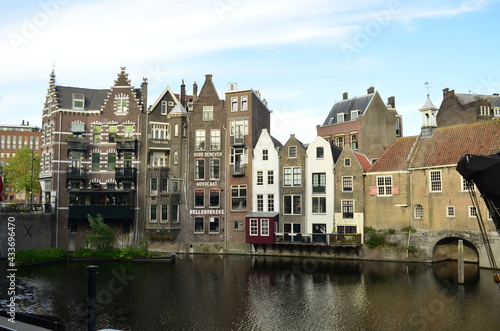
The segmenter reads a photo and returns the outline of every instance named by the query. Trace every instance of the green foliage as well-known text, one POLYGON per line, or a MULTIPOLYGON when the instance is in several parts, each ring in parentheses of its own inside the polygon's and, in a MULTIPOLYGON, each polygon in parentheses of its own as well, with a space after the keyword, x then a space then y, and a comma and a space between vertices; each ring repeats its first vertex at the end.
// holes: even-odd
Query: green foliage
POLYGON ((115 236, 110 226, 104 223, 104 218, 98 213, 94 218, 90 215, 87 216, 90 224, 91 229, 86 235, 85 242, 88 248, 100 252, 106 252, 112 250, 115 240, 115 236))
POLYGON ((137 246, 133 247, 129 247, 122 249, 112 249, 105 251, 98 251, 86 248, 84 249, 79 249, 72 253, 72 256, 77 257, 89 257, 102 258, 121 259, 144 258, 152 258, 157 256, 156 254, 148 251, 148 246, 147 242, 139 242, 137 246))
POLYGON ((27 145, 17 151, 15 156, 9 160, 5 166, 4 178, 5 180, 6 186, 12 188, 17 193, 24 193, 26 197, 26 202, 30 195, 29 192, 36 194, 40 192, 40 184, 38 179, 40 172, 40 157, 27 145))
POLYGON ((411 245, 410 245, 406 247, 408 248, 407 249, 409 253, 415 253, 417 249, 415 249, 417 248, 411 245))
POLYGON ((390 235, 395 234, 396 230, 394 229, 388 229, 388 234, 392 234, 390 235))
POLYGON ((386 241, 386 237, 388 233, 391 233, 391 229, 387 230, 389 231, 380 230, 376 230, 372 227, 366 227, 364 228, 365 234, 365 243, 368 247, 373 248, 380 246, 385 246, 394 247, 398 246, 398 243, 394 243, 386 241))
POLYGON ((16 253, 16 262, 26 263, 33 262, 38 262, 54 260, 63 259, 67 258, 67 251, 61 248, 48 248, 44 249, 39 249, 41 250, 33 249, 29 249, 18 251, 16 253))
POLYGON ((415 228, 410 225, 409 226, 402 228, 401 231, 405 232, 409 232, 407 233, 411 232, 413 233, 417 231, 415 228))

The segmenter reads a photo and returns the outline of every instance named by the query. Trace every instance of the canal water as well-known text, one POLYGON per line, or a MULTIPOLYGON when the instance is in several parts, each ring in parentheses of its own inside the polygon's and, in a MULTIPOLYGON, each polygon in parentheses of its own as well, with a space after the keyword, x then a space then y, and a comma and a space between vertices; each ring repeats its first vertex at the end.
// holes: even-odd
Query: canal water
MULTIPOLYGON (((19 268, 17 274, 18 310, 61 317, 76 330, 86 330, 87 264, 98 264, 97 287, 97 329, 109 328, 125 330, 353 330, 359 331, 378 330, 482 330, 500 330, 500 288, 493 282, 491 271, 478 269, 476 265, 467 265, 465 286, 456 284, 456 263, 423 264, 407 263, 237 256, 185 255, 174 264, 101 262, 89 263, 71 262, 19 268)), ((7 301, 7 277, 2 276, 0 291, 3 306, 7 301)), ((6 267, 3 263, 0 272, 5 273, 6 267)))

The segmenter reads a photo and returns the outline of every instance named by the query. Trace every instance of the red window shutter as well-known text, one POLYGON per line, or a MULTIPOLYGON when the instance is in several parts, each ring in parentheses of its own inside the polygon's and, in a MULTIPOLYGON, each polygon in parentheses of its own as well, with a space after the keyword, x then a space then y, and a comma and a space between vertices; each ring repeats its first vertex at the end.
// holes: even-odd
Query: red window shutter
POLYGON ((370 195, 377 195, 378 189, 377 191, 377 186, 370 186, 370 195))
POLYGON ((399 195, 400 193, 400 187, 398 186, 392 186, 392 194, 395 195, 399 195))

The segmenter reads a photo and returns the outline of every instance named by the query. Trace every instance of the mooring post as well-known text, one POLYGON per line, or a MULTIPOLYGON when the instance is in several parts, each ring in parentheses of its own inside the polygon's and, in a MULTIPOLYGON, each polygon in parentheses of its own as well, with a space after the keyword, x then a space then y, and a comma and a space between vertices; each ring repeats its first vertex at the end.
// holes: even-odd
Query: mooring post
POLYGON ((98 266, 94 265, 87 266, 88 276, 88 288, 87 309, 87 313, 88 331, 94 331, 96 330, 95 326, 96 322, 96 310, 95 306, 96 300, 96 284, 97 272, 98 266))
POLYGON ((458 240, 458 284, 464 284, 464 251, 463 240, 458 240))

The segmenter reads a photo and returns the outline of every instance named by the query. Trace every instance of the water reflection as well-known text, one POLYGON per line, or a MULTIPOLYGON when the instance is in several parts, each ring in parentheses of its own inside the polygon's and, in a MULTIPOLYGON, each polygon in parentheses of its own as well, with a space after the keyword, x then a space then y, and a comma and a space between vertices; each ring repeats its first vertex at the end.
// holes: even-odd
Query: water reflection
MULTIPOLYGON (((97 328, 114 328, 126 330, 397 330, 498 330, 500 319, 497 308, 500 303, 500 292, 491 279, 491 271, 478 269, 476 265, 467 265, 465 286, 456 285, 456 263, 443 263, 431 265, 382 262, 337 261, 322 259, 305 259, 261 257, 191 255, 172 264, 99 263, 97 296, 98 306, 97 328)), ((19 306, 22 310, 59 316, 75 327, 83 328, 86 324, 86 263, 74 262, 18 269, 19 306)), ((0 288, 2 300, 6 298, 6 285, 3 276, 0 288)))

